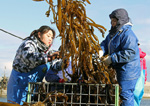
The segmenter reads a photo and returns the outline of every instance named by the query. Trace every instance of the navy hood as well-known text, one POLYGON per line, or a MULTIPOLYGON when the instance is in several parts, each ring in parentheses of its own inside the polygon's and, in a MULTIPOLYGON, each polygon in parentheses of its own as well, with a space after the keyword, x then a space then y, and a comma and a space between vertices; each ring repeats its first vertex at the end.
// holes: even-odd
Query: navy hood
POLYGON ((126 10, 121 8, 122 9, 118 9, 114 10, 109 16, 111 20, 111 18, 115 18, 119 21, 117 21, 117 25, 115 27, 111 27, 111 28, 109 32, 110 38, 112 38, 119 30, 123 25, 129 22, 129 19, 128 14, 126 10))
POLYGON ((127 11, 124 9, 117 9, 113 11, 109 16, 111 18, 116 18, 118 20, 118 24, 121 25, 125 24, 129 22, 129 19, 127 11))

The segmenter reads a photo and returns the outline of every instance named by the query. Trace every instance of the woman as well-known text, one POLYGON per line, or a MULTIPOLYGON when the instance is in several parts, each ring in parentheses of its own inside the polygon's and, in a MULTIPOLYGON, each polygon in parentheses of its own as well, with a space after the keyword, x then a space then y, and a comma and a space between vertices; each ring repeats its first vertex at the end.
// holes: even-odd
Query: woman
MULTIPOLYGON (((59 69, 56 69, 58 68, 54 66, 58 66, 55 64, 60 64, 60 61, 62 61, 62 59, 56 59, 58 60, 55 59, 52 63, 50 70, 48 70, 47 74, 45 76, 45 80, 48 82, 55 82, 59 83, 70 82, 71 80, 71 78, 68 74, 72 75, 73 74, 72 71, 72 67, 71 62, 68 58, 68 61, 66 58, 65 63, 67 64, 64 65, 65 71, 64 69, 64 74, 65 76, 63 76, 63 71, 59 69), (64 77, 68 80, 66 82, 64 79, 64 77)), ((63 89, 63 85, 59 85, 57 86, 51 86, 51 91, 63 89)), ((61 48, 61 45, 58 50, 59 52, 61 48)))
MULTIPOLYGON (((55 31, 48 26, 41 26, 38 30, 34 30, 29 37, 26 38, 17 51, 15 58, 13 62, 13 67, 8 83, 7 88, 7 100, 15 102, 21 105, 23 104, 23 101, 26 102, 27 96, 28 86, 28 82, 41 82, 46 73, 49 69, 50 65, 49 62, 53 58, 49 58, 52 56, 52 51, 50 51, 50 48, 55 37, 55 31)), ((56 55, 60 53, 54 53, 56 55)))
MULTIPOLYGON (((47 73, 45 77, 46 81, 49 82, 56 82, 63 83, 66 81, 64 79, 62 70, 57 70, 59 69, 55 70, 57 69, 53 67, 53 68, 50 69, 47 73)), ((67 77, 67 82, 70 82, 71 80, 71 78, 68 74, 72 75, 72 70, 71 61, 68 60, 68 62, 65 62, 67 66, 64 67, 67 69, 64 70, 65 74, 66 79, 67 77)), ((55 61, 56 63, 54 64, 58 64, 58 62, 62 60, 59 59, 55 61)))
POLYGON ((141 50, 141 48, 139 48, 140 56, 140 61, 141 69, 141 73, 140 77, 139 77, 135 87, 134 94, 134 106, 140 106, 141 101, 144 93, 144 83, 145 83, 147 79, 145 78, 147 78, 147 74, 146 61, 145 59, 146 53, 141 50))
POLYGON ((101 50, 100 55, 103 51, 104 55, 108 55, 103 61, 105 65, 109 66, 110 64, 116 70, 117 74, 117 78, 118 82, 122 89, 121 93, 120 94, 120 98, 122 99, 122 103, 121 106, 134 106, 134 97, 133 90, 134 92, 136 82, 140 75, 140 69, 141 69, 140 65, 140 61, 138 45, 138 40, 136 36, 132 30, 132 23, 130 23, 127 11, 124 9, 117 9, 113 11, 109 16, 111 20, 111 28, 109 33, 106 38, 101 44, 102 52, 101 50))

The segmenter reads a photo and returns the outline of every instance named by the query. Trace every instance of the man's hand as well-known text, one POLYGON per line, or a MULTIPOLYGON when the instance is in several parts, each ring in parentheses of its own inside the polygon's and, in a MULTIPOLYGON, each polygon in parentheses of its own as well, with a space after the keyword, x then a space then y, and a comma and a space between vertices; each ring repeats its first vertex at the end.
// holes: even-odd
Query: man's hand
POLYGON ((112 57, 108 56, 106 57, 101 61, 107 66, 109 66, 112 62, 111 58, 112 57))
POLYGON ((103 50, 99 50, 99 52, 98 57, 101 58, 102 57, 104 53, 103 54, 103 50))

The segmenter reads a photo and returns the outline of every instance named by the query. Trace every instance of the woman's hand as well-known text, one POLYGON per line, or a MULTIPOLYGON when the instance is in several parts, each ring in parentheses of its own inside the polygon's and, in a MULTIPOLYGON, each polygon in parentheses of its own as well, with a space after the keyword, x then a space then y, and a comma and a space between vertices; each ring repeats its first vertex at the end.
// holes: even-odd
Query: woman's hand
POLYGON ((57 52, 52 53, 54 54, 48 55, 48 60, 49 62, 57 58, 57 60, 60 56, 60 52, 59 51, 57 52))

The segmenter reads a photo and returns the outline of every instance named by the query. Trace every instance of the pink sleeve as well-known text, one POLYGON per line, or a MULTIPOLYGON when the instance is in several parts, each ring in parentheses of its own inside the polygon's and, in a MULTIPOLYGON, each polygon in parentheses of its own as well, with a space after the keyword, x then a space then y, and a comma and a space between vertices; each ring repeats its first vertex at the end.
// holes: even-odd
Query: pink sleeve
POLYGON ((146 67, 146 60, 147 59, 143 58, 143 68, 145 71, 146 67))
POLYGON ((147 69, 145 69, 145 83, 146 85, 147 77, 147 69))

